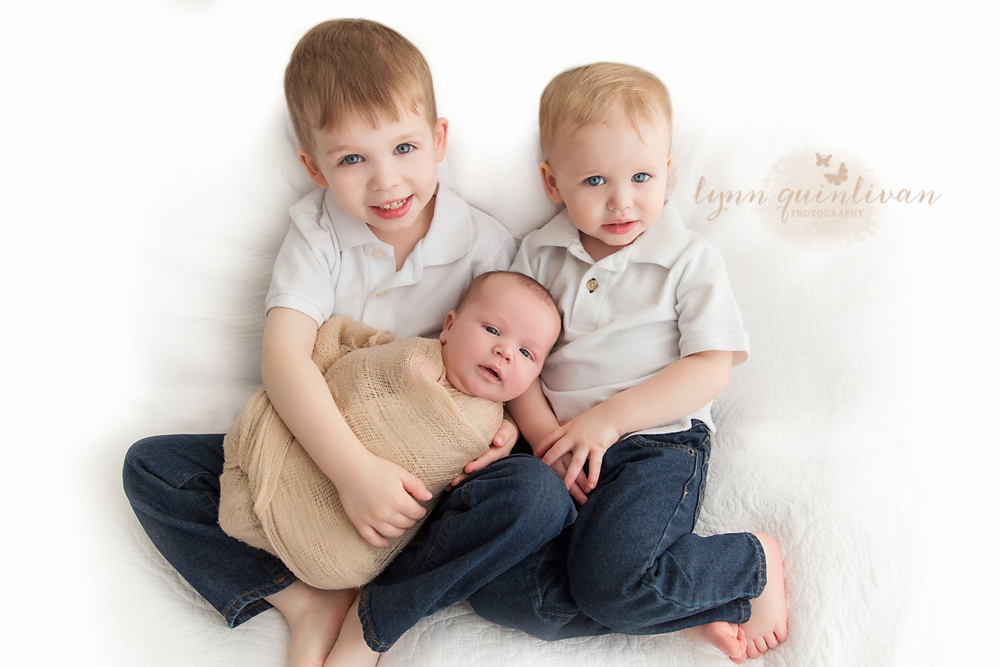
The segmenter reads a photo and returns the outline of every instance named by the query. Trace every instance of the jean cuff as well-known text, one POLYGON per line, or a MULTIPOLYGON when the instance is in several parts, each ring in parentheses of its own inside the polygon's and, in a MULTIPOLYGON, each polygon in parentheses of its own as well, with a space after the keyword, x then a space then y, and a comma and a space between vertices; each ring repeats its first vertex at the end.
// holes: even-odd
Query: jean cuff
POLYGON ((756 591, 748 597, 752 599, 759 597, 763 592, 767 582, 767 567, 765 551, 759 539, 753 533, 745 533, 750 540, 756 551, 758 559, 758 569, 756 581, 756 591))
POLYGON ((258 614, 273 607, 264 598, 279 592, 297 580, 291 573, 284 575, 272 583, 247 592, 236 598, 226 609, 223 614, 230 628, 234 628, 249 620, 258 614))
POLYGON ((376 637, 377 634, 372 617, 372 608, 371 593, 367 587, 362 587, 359 592, 358 613, 362 628, 364 640, 371 650, 378 653, 383 653, 391 648, 392 643, 386 644, 380 643, 376 637))

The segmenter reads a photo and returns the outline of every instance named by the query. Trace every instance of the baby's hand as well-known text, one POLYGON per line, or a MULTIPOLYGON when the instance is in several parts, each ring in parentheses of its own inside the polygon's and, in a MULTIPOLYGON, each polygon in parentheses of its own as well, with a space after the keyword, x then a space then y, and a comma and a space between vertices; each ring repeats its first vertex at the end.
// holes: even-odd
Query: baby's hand
POLYGON ((433 497, 421 480, 396 464, 368 453, 352 467, 350 474, 344 474, 338 487, 338 493, 347 516, 363 538, 375 547, 383 547, 389 545, 386 538, 399 537, 427 512, 416 500, 430 501, 433 497))
POLYGON ((504 419, 501 424, 491 443, 489 450, 479 457, 466 465, 461 473, 451 480, 446 488, 450 489, 458 485, 469 474, 485 467, 491 463, 507 456, 515 445, 519 434, 516 425, 508 419, 504 419))
POLYGON ((563 479, 569 489, 576 482, 585 462, 589 461, 589 474, 581 487, 588 493, 595 487, 600 476, 601 464, 605 451, 619 439, 620 434, 615 426, 602 413, 603 404, 599 404, 555 429, 546 436, 535 450, 535 454, 551 467, 566 454, 572 452, 572 458, 563 479))

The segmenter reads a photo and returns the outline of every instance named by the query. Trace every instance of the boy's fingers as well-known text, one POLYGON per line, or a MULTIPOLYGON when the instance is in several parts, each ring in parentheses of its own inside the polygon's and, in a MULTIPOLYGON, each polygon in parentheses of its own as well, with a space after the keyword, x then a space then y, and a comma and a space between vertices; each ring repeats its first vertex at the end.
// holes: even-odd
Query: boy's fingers
POLYGON ((384 547, 388 545, 388 541, 380 535, 370 526, 365 526, 359 529, 359 533, 366 542, 376 547, 384 547))
POLYGON ((587 459, 587 454, 586 450, 577 450, 574 454, 566 475, 564 480, 569 490, 576 481, 582 470, 583 466, 587 459))
POLYGON ((403 474, 400 477, 404 490, 418 500, 428 501, 432 499, 433 495, 429 491, 421 480, 407 471, 402 470, 403 474))
POLYGON ((386 523, 378 532, 386 538, 393 538, 398 537, 404 533, 406 528, 393 525, 390 523, 386 523))
POLYGON ((504 455, 504 450, 496 447, 492 447, 482 455, 465 466, 464 471, 466 473, 471 473, 481 469, 500 458, 504 455))
POLYGON ((407 498, 405 503, 399 510, 400 514, 410 520, 410 526, 414 522, 422 518, 426 514, 426 510, 412 498, 407 498))
POLYGON ((594 489, 599 481, 601 465, 603 456, 600 451, 596 451, 590 456, 589 467, 589 475, 587 479, 588 491, 594 489))
POLYGON ((550 445, 543 457, 543 462, 550 466, 564 455, 569 452, 573 446, 568 438, 563 438, 550 445))
POLYGON ((515 428, 511 423, 506 420, 503 420, 500 427, 493 440, 493 444, 498 447, 501 447, 505 444, 514 436, 515 428))
POLYGON ((542 457, 549 452, 550 448, 558 441, 562 438, 563 430, 561 426, 554 430, 544 438, 542 440, 535 451, 536 457, 542 457))
POLYGON ((587 500, 587 496, 581 489, 578 484, 573 484, 569 491, 571 496, 581 505, 585 504, 587 500))

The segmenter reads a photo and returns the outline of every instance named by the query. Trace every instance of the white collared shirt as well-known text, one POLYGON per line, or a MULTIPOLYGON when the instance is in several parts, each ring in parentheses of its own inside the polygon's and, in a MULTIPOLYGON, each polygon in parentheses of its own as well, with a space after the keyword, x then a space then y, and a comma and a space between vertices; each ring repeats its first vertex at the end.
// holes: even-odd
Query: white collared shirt
MULTIPOLYGON (((668 202, 660 219, 631 244, 595 263, 590 257, 565 209, 546 225, 524 238, 511 269, 530 275, 549 289, 563 314, 564 329, 553 353, 547 359, 542 374, 542 388, 560 422, 565 422, 606 399, 645 380, 674 361, 694 353, 711 350, 735 351, 734 366, 748 358, 749 343, 720 252, 702 237, 686 229, 674 205, 668 202)), ((689 429, 692 419, 699 419, 715 430, 710 414, 711 402, 686 418, 639 431, 647 434, 689 429)))
POLYGON ((344 212, 326 188, 317 188, 290 209, 292 223, 276 259, 264 308, 287 307, 311 316, 319 326, 335 314, 349 316, 377 328, 394 331, 398 337, 437 337, 447 312, 453 309, 473 278, 486 271, 507 269, 517 247, 510 233, 498 221, 472 207, 444 185, 439 185, 432 222, 426 236, 418 242, 397 273, 392 246, 379 240, 366 224, 344 212))

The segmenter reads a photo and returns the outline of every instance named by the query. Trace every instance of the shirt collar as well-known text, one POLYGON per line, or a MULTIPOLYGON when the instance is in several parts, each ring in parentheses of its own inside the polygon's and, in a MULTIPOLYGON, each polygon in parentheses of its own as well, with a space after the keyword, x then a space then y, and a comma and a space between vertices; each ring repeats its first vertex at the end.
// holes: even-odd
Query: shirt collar
POLYGON ((684 224, 679 212, 671 201, 667 201, 659 220, 653 225, 638 239, 632 245, 633 253, 630 260, 636 262, 657 264, 667 269, 671 268, 690 243, 690 234, 684 224))
POLYGON ((417 243, 424 266, 439 266, 453 263, 467 255, 471 248, 473 237, 473 227, 471 207, 453 191, 443 184, 439 183, 436 197, 434 214, 428 233, 417 243))
POLYGON ((323 212, 329 219, 334 229, 342 251, 359 246, 380 242, 367 225, 363 222, 346 213, 339 205, 328 188, 324 194, 323 207, 323 212))
MULTIPOLYGON (((629 246, 601 260, 598 264, 607 264, 609 269, 620 270, 629 262, 653 263, 670 269, 689 244, 690 236, 673 202, 667 201, 658 221, 654 224, 629 246)), ((565 247, 569 253, 583 261, 593 264, 593 260, 582 246, 578 231, 572 223, 564 207, 551 221, 538 231, 536 243, 540 246, 554 246, 565 247)))
MULTIPOLYGON (((435 202, 434 216, 427 234, 418 243, 415 251, 419 248, 423 265, 428 266, 446 265, 455 262, 468 253, 472 244, 472 220, 470 208, 459 196, 443 184, 439 184, 435 202)), ((343 211, 328 188, 322 199, 323 214, 328 217, 335 231, 342 251, 359 246, 382 243, 366 224, 343 211)))

